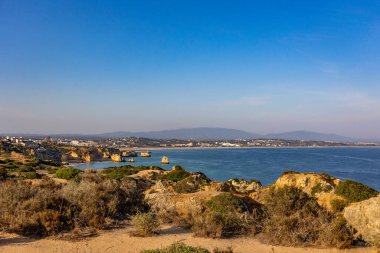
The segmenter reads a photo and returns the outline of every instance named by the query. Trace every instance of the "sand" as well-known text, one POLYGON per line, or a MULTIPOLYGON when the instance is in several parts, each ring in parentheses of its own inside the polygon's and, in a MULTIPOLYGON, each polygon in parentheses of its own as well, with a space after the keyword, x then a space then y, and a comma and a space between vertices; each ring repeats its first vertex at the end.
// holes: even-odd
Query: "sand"
POLYGON ((358 248, 346 250, 328 249, 296 248, 282 247, 266 245, 261 243, 256 239, 252 238, 218 239, 196 238, 192 236, 191 232, 187 230, 167 227, 163 229, 160 235, 153 237, 145 238, 129 237, 130 228, 125 228, 116 230, 101 232, 98 236, 78 241, 70 241, 57 239, 52 237, 36 240, 18 236, 13 234, 0 233, 0 253, 18 253, 22 252, 31 253, 99 253, 108 252, 137 253, 144 249, 163 248, 175 242, 182 242, 189 245, 205 247, 211 251, 217 247, 221 248, 232 247, 235 253, 298 253, 302 252, 317 253, 375 253, 378 251, 373 248, 358 248))

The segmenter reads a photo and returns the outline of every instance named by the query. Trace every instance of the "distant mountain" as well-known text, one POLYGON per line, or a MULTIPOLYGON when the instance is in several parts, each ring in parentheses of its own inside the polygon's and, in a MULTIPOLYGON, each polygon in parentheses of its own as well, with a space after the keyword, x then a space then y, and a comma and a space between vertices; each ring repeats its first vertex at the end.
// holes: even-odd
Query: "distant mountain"
POLYGON ((215 140, 260 138, 271 139, 305 140, 322 141, 347 142, 354 142, 360 140, 334 134, 329 134, 307 131, 295 131, 291 132, 277 133, 262 135, 239 130, 224 128, 208 128, 204 127, 202 128, 188 128, 168 130, 145 132, 117 132, 105 133, 97 136, 108 137, 122 137, 127 136, 142 137, 156 139, 184 139, 203 140, 208 139, 215 140))
POLYGON ((214 140, 229 139, 236 139, 259 138, 261 135, 250 133, 245 131, 233 129, 221 128, 211 128, 203 127, 201 128, 188 128, 168 130, 157 131, 145 132, 114 132, 101 134, 101 136, 116 137, 131 136, 138 137, 142 137, 156 139, 191 139, 195 140, 210 139, 214 140))
MULTIPOLYGON (((224 128, 216 128, 203 127, 199 128, 187 128, 167 130, 157 131, 138 132, 124 131, 85 135, 83 134, 58 134, 50 135, 51 137, 62 138, 79 138, 83 139, 102 138, 136 137, 142 137, 154 139, 171 139, 194 140, 217 140, 240 139, 253 139, 257 138, 270 139, 306 140, 319 141, 329 141, 350 143, 353 142, 380 142, 380 140, 372 139, 356 139, 344 136, 307 131, 298 131, 279 133, 275 133, 263 135, 248 132, 240 130, 224 128)), ((4 135, 13 136, 42 137, 48 135, 34 134, 2 134, 4 135)))
POLYGON ((298 140, 304 140, 321 141, 325 141, 344 142, 354 142, 358 140, 349 137, 337 135, 335 134, 326 134, 317 132, 305 131, 293 131, 291 132, 277 133, 265 135, 266 138, 277 139, 298 140))

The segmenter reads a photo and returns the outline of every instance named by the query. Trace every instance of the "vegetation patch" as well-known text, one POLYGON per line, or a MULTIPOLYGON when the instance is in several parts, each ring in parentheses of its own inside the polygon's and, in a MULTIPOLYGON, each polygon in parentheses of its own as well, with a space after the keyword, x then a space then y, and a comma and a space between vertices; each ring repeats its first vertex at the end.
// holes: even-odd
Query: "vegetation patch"
POLYGON ((296 171, 290 170, 286 170, 288 171, 284 171, 282 174, 283 177, 283 175, 294 174, 299 174, 301 173, 296 171))
POLYGON ((265 219, 266 213, 261 205, 248 198, 242 198, 229 193, 222 193, 205 202, 205 212, 202 214, 194 218, 194 223, 192 227, 193 232, 198 236, 217 238, 229 237, 234 235, 251 234, 259 233, 262 229, 263 220, 265 219))
POLYGON ((0 227, 5 231, 26 235, 42 236, 54 234, 66 231, 73 231, 82 229, 95 228, 99 229, 106 228, 140 211, 146 210, 146 206, 138 186, 131 181, 118 181, 96 176, 91 177, 87 177, 78 182, 74 181, 70 181, 67 185, 56 184, 52 179, 42 179, 39 184, 33 185, 28 182, 11 180, 0 183, 0 227))
POLYGON ((345 207, 349 205, 349 202, 347 200, 343 199, 333 199, 330 204, 331 204, 332 210, 335 212, 339 212, 343 211, 345 207))
POLYGON ((297 188, 286 186, 282 188, 271 188, 265 198, 265 204, 268 209, 269 217, 266 221, 264 231, 261 237, 265 242, 277 245, 294 246, 309 246, 346 248, 352 244, 353 237, 352 233, 346 224, 344 219, 331 213, 319 206, 316 200, 297 188))
POLYGON ((350 180, 344 180, 339 183, 336 188, 335 191, 336 194, 345 198, 351 203, 352 202, 357 202, 365 200, 374 197, 378 195, 378 192, 374 189, 361 183, 350 180))
POLYGON ((8 178, 9 175, 8 174, 7 169, 3 168, 0 168, 0 180, 4 180, 8 178))
POLYGON ((196 247, 188 246, 182 243, 175 243, 166 248, 162 249, 146 250, 141 251, 140 253, 210 253, 207 249, 199 247, 196 247))
POLYGON ((159 223, 155 215, 151 213, 137 213, 139 214, 134 215, 131 220, 132 224, 136 230, 131 234, 134 236, 141 236, 143 237, 152 236, 159 233, 159 223))
POLYGON ((323 192, 328 192, 332 190, 334 188, 330 185, 324 185, 320 183, 316 184, 316 185, 312 187, 311 191, 311 195, 314 196, 315 196, 315 194, 323 192))
POLYGON ((205 174, 201 173, 198 173, 191 175, 177 182, 173 187, 174 190, 178 193, 193 193, 198 191, 201 190, 202 186, 209 184, 211 181, 205 174))
POLYGON ((64 167, 66 168, 61 168, 57 170, 56 169, 55 176, 56 174, 57 178, 64 179, 68 180, 76 178, 78 174, 82 172, 80 169, 78 169, 71 167, 64 167))
POLYGON ((125 166, 113 167, 109 167, 102 170, 102 173, 106 175, 108 178, 113 179, 121 180, 127 176, 132 175, 144 170, 157 169, 162 169, 156 166, 142 166, 134 167, 130 165, 123 165, 125 166))
POLYGON ((165 175, 164 174, 161 178, 163 181, 164 179, 169 180, 175 182, 177 182, 186 178, 190 176, 191 174, 183 169, 182 167, 177 165, 178 166, 174 166, 174 167, 170 172, 165 175))

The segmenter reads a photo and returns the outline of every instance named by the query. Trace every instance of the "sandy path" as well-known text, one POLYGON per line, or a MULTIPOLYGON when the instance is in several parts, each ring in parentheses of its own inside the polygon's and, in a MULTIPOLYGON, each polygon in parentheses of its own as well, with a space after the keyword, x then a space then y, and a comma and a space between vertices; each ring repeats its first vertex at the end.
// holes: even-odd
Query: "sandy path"
POLYGON ((174 229, 166 228, 159 236, 147 238, 142 238, 130 237, 128 234, 129 229, 121 229, 102 233, 96 237, 74 242, 49 238, 38 240, 33 240, 9 234, 0 234, 0 253, 19 253, 23 252, 32 253, 93 253, 114 252, 137 253, 144 249, 148 249, 165 247, 175 242, 182 242, 189 245, 206 247, 211 251, 217 247, 221 248, 232 247, 235 253, 297 253, 301 252, 318 253, 377 253, 376 249, 372 248, 363 248, 346 250, 326 249, 295 248, 277 247, 262 244, 253 238, 219 239, 194 238, 189 231, 180 229, 174 229))

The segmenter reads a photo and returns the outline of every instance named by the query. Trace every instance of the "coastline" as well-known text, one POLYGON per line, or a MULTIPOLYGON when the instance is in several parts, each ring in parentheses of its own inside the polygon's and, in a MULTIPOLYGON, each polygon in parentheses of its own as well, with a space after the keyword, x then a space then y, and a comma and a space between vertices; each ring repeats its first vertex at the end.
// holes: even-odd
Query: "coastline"
POLYGON ((348 146, 311 146, 313 147, 307 146, 300 146, 278 147, 139 147, 123 148, 123 150, 143 151, 150 150, 190 150, 194 149, 195 150, 199 150, 226 149, 290 149, 297 148, 301 149, 302 148, 306 149, 331 148, 380 148, 380 145, 376 146, 361 146, 352 145, 348 146))

